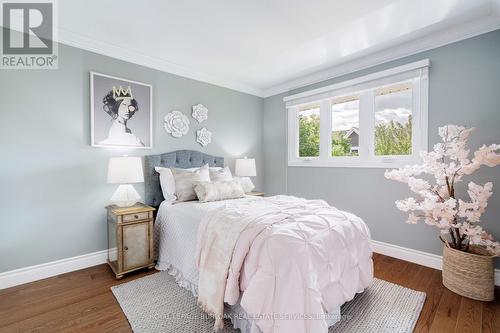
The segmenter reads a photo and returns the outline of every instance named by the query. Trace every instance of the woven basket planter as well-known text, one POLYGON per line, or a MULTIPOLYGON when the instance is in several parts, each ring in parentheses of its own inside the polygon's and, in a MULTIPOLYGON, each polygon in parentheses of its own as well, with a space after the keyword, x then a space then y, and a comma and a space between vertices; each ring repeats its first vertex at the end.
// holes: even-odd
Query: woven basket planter
POLYGON ((443 250, 443 265, 442 276, 444 286, 450 290, 462 296, 481 301, 490 301, 494 299, 494 256, 483 255, 460 251, 452 248, 446 243, 443 250))

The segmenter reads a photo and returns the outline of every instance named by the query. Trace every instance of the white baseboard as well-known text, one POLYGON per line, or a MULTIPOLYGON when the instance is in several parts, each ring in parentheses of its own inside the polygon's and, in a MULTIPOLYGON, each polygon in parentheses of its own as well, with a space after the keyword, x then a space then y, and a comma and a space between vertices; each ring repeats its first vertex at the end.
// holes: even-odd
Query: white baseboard
MULTIPOLYGON (((442 256, 437 255, 421 251, 403 247, 383 242, 372 240, 372 247, 373 251, 378 253, 403 260, 425 266, 440 270, 442 269, 442 256)), ((500 270, 495 268, 495 285, 500 286, 500 270)))
MULTIPOLYGON (((105 263, 108 255, 108 250, 103 250, 79 256, 59 260, 51 262, 0 273, 0 289, 6 288, 43 279, 65 273, 105 263)), ((440 270, 442 269, 442 256, 399 246, 383 242, 372 240, 372 247, 374 252, 404 260, 440 270)), ((500 270, 495 268, 495 284, 500 287, 500 270)))
POLYGON ((65 273, 78 270, 105 263, 107 258, 108 250, 104 250, 73 257, 37 265, 26 267, 2 273, 0 273, 0 289, 8 288, 14 286, 39 280, 65 273))

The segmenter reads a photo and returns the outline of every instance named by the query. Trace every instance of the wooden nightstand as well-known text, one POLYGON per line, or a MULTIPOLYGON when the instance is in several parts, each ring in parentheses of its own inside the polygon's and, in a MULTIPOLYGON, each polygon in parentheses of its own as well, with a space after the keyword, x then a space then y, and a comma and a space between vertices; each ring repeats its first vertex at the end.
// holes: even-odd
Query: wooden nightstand
POLYGON ((138 203, 130 207, 119 207, 115 205, 107 206, 108 242, 108 263, 118 279, 122 278, 124 274, 139 269, 147 267, 152 268, 155 266, 153 258, 153 225, 154 221, 153 214, 155 208, 139 203, 138 203))
POLYGON ((246 193, 246 195, 257 196, 259 196, 264 197, 265 195, 265 193, 263 192, 255 192, 254 191, 246 193))

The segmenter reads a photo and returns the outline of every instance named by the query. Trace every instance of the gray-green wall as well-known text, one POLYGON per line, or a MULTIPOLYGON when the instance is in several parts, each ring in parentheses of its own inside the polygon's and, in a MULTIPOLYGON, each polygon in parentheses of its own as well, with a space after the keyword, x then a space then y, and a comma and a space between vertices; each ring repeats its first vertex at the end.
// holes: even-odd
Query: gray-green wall
MULTIPOLYGON (((258 176, 255 180, 258 189, 262 189, 263 181, 262 127, 263 98, 180 77, 60 44, 58 70, 20 71, 0 70, 0 272, 98 251, 106 248, 106 233, 104 207, 117 186, 106 184, 107 163, 109 156, 154 154, 181 149, 193 149, 225 157, 229 166, 233 167, 233 158, 247 155, 256 158, 258 176), (114 150, 90 147, 89 94, 89 70, 153 84, 153 118, 154 150, 114 150), (167 112, 177 109, 189 115, 192 104, 202 103, 209 108, 209 119, 202 124, 213 132, 213 142, 205 148, 196 143, 194 131, 199 127, 193 119, 189 134, 181 139, 172 138, 163 128, 162 119, 167 112)), ((138 190, 143 194, 143 185, 139 183, 138 190)))
MULTIPOLYGON (((226 157, 229 165, 233 167, 233 158, 245 155, 256 157, 258 166, 257 188, 272 194, 286 193, 312 198, 321 198, 338 207, 356 213, 369 224, 374 239, 424 251, 439 254, 441 249, 435 230, 425 225, 410 226, 403 223, 406 215, 396 210, 393 202, 410 194, 404 185, 383 178, 383 169, 312 168, 286 167, 286 114, 282 98, 288 95, 341 81, 425 58, 431 58, 430 83, 429 129, 430 146, 438 140, 437 127, 449 123, 478 127, 471 143, 472 149, 483 143, 500 143, 500 30, 344 76, 264 99, 173 75, 62 45, 60 49, 59 69, 52 71, 0 71, 0 272, 106 249, 105 207, 116 186, 106 184, 107 161, 110 156, 152 154, 181 149, 194 149, 226 157), (150 83, 154 86, 154 150, 111 150, 90 147, 89 98, 89 70, 150 83), (209 118, 204 125, 215 133, 212 144, 202 149, 195 141, 193 127, 185 138, 177 139, 170 137, 162 128, 162 118, 170 110, 179 109, 187 113, 194 103, 204 103, 210 110, 209 118)), ((483 168, 475 180, 481 182, 492 180, 496 188, 484 217, 485 227, 500 239, 500 169, 483 168)), ((138 190, 143 194, 144 187, 139 183, 138 190)))
MULTIPOLYGON (((400 65, 427 58, 431 59, 429 107, 429 148, 439 140, 437 128, 448 123, 478 127, 471 140, 471 148, 476 148, 482 144, 500 143, 500 29, 493 32, 387 63, 354 73, 264 99, 264 149, 265 191, 272 194, 284 193, 311 198, 320 198, 341 209, 353 212, 363 218, 370 227, 373 239, 427 252, 441 254, 442 247, 437 238, 436 230, 424 224, 416 225, 408 225, 404 223, 406 215, 396 209, 393 201, 404 198, 410 194, 405 185, 384 179, 384 169, 356 168, 333 168, 287 167, 286 124, 286 113, 283 100, 285 96, 346 80, 400 65)), ((484 166, 478 174, 470 179, 482 183, 489 181, 494 182, 494 194, 490 199, 488 208, 483 218, 485 228, 500 240, 500 167, 493 169, 484 166)))

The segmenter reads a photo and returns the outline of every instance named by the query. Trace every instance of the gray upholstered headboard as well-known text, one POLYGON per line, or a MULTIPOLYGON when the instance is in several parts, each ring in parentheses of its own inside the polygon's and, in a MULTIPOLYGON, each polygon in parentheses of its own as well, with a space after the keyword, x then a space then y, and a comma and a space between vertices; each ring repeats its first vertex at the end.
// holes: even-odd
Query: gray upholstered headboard
POLYGON ((161 189, 159 179, 159 175, 154 168, 158 166, 172 168, 185 168, 200 167, 207 164, 212 167, 224 167, 224 157, 217 157, 196 151, 188 150, 179 150, 162 154, 145 156, 144 166, 145 196, 145 204, 158 208, 161 203, 164 199, 161 189))

